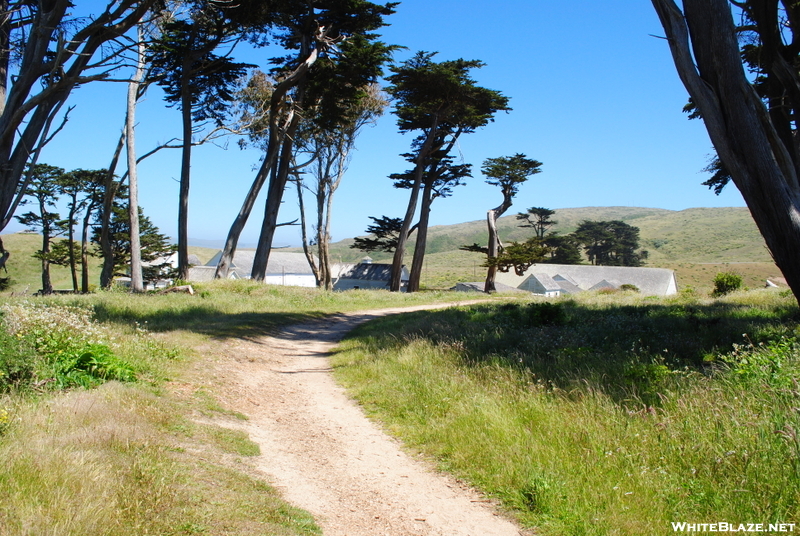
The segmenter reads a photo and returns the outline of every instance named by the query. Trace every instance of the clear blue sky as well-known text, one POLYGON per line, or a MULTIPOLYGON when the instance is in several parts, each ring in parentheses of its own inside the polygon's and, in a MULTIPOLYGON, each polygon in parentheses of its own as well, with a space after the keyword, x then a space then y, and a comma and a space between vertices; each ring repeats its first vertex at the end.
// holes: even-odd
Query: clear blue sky
MULTIPOLYGON (((621 2, 520 0, 489 3, 477 0, 405 0, 382 33, 386 42, 408 47, 394 56, 400 62, 418 50, 439 51, 438 59, 480 59, 487 65, 473 74, 480 84, 508 95, 513 110, 474 134, 462 137, 458 149, 465 162, 472 163, 476 175, 450 198, 434 202, 431 218, 432 225, 457 223, 485 218, 486 211, 502 201, 498 189, 485 184, 479 170, 483 159, 521 152, 544 163, 541 172, 522 187, 510 214, 530 207, 639 206, 680 210, 693 207, 744 206, 742 198, 732 185, 719 198, 701 184, 712 147, 701 122, 687 120, 681 109, 688 97, 675 72, 666 41, 652 36, 664 34, 649 1, 621 2)), ((350 168, 334 201, 333 240, 364 234, 370 216, 402 216, 409 192, 393 188, 387 176, 408 168, 399 154, 408 151, 411 136, 399 134, 390 112, 361 134, 350 168)), ((241 151, 230 138, 227 151, 213 145, 195 149, 192 172, 189 236, 195 239, 223 240, 253 179, 260 153, 253 150, 241 151)), ((107 167, 122 124, 125 104, 125 84, 96 83, 77 90, 71 103, 76 107, 65 130, 45 150, 41 161, 69 169, 107 167)), ((170 149, 140 165, 140 202, 146 213, 166 234, 176 235, 179 151, 170 149)), ((179 111, 165 106, 157 89, 152 89, 138 111, 137 148, 141 154, 157 143, 180 135, 179 111)), ((257 241, 264 201, 263 195, 242 237, 244 243, 257 241)), ((286 191, 280 221, 293 220, 297 215, 295 190, 286 191)), ((299 245, 299 228, 281 228, 273 245, 299 245)), ((243 59, 260 64, 279 52, 264 49, 243 59)), ((5 233, 21 229, 14 224, 5 233)))

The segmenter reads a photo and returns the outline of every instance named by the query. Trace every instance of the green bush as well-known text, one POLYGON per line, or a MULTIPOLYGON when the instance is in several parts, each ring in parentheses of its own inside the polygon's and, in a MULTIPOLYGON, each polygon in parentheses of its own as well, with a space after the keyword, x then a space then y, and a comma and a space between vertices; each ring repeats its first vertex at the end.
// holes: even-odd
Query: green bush
POLYGON ((712 297, 719 297, 740 289, 743 281, 741 276, 732 272, 720 272, 715 277, 713 281, 714 283, 714 289, 712 293, 712 297))
POLYGON ((20 387, 37 380, 51 388, 62 389, 74 387, 90 388, 109 380, 126 381, 136 381, 136 375, 132 366, 116 356, 110 347, 109 337, 99 325, 92 320, 92 310, 83 308, 22 302, 3 306, 2 337, 8 340, 0 340, 0 369, 3 373, 0 383, 7 390, 13 387, 20 387))
POLYGON ((123 381, 136 381, 136 376, 134 370, 129 364, 117 358, 107 346, 99 344, 91 344, 81 348, 58 352, 52 357, 56 358, 51 365, 56 387, 61 389, 78 386, 86 388, 94 387, 106 381, 112 380, 123 381))
POLYGON ((29 383, 34 375, 34 365, 36 358, 35 352, 19 338, 9 334, 0 325, 0 392, 6 392, 29 383))

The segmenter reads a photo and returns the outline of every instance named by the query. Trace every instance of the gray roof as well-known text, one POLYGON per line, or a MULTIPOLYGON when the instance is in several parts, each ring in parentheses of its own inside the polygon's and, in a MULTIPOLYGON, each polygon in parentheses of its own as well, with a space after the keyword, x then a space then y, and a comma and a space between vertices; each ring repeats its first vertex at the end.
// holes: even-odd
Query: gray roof
MULTIPOLYGON (((485 287, 485 282, 462 282, 456 284, 451 290, 466 292, 483 292, 485 287)), ((520 292, 519 289, 500 283, 495 282, 495 288, 496 292, 520 292)))
POLYGON ((597 283, 587 290, 591 290, 612 289, 619 289, 622 285, 619 281, 613 280, 609 281, 604 279, 597 283))
POLYGON ((567 282, 571 281, 579 287, 575 290, 588 289, 603 281, 621 284, 633 284, 645 295, 665 295, 677 292, 677 287, 674 272, 668 269, 656 268, 619 267, 582 265, 565 265, 541 263, 533 266, 522 276, 518 276, 512 271, 505 273, 498 273, 497 281, 519 288, 532 274, 545 274, 557 281, 563 290, 567 291, 567 282), (556 276, 561 276, 565 281, 559 281, 556 276))
MULTIPOLYGON (((191 266, 189 269, 188 280, 196 282, 213 281, 216 270, 215 266, 206 266, 191 266)), ((238 279, 238 274, 233 271, 229 273, 229 279, 238 279)))
MULTIPOLYGON (((392 264, 370 263, 359 263, 357 264, 344 264, 336 265, 331 269, 335 278, 338 274, 339 279, 349 279, 367 281, 390 281, 392 264)), ((405 266, 403 266, 401 280, 408 280, 408 275, 405 266)))
POLYGON ((539 282, 541 286, 546 291, 555 291, 562 290, 560 286, 550 275, 541 273, 532 274, 539 282))
POLYGON ((553 275, 553 280, 559 282, 566 281, 575 286, 578 286, 578 283, 573 278, 568 275, 564 275, 560 273, 554 276, 553 275))
POLYGON ((189 265, 194 266, 199 266, 203 264, 200 260, 198 256, 195 254, 192 254, 188 255, 188 261, 189 265))
MULTIPOLYGON (((307 275, 314 275, 304 254, 295 252, 289 252, 272 250, 270 253, 267 268, 267 275, 280 275, 284 274, 307 275)), ((255 255, 255 250, 251 249, 237 249, 234 255, 231 267, 237 274, 240 278, 247 278, 251 277, 253 263, 255 255)), ((205 265, 216 267, 222 255, 222 251, 220 251, 205 265)), ((318 262, 318 258, 314 257, 315 262, 318 262)))

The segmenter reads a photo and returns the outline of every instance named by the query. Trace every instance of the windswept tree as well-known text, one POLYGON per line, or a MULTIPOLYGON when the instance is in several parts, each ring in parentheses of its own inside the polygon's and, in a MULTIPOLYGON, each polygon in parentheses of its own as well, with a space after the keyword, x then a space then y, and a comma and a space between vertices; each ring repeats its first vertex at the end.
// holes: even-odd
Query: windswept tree
POLYGON ((550 249, 542 240, 537 237, 533 237, 523 242, 511 242, 496 257, 488 257, 485 266, 496 269, 505 273, 513 269, 516 275, 522 276, 532 265, 544 261, 550 253, 550 249))
POLYGON ((363 0, 344 2, 333 0, 311 0, 307 2, 261 2, 257 0, 244 0, 226 9, 226 15, 235 21, 247 19, 254 29, 256 42, 266 44, 263 35, 267 30, 288 54, 270 61, 277 66, 269 73, 275 82, 266 111, 266 148, 262 164, 230 229, 215 277, 226 277, 240 236, 262 187, 269 180, 265 213, 253 267, 253 279, 263 280, 286 184, 291 173, 294 138, 307 107, 312 106, 316 112, 314 119, 322 126, 339 123, 360 97, 365 86, 376 81, 393 48, 381 42, 373 32, 384 25, 384 18, 393 13, 397 3, 378 4, 363 0))
MULTIPOLYGON (((414 169, 409 174, 410 195, 393 260, 390 287, 391 291, 400 291, 401 274, 406 245, 427 171, 429 178, 440 164, 446 162, 449 153, 461 134, 470 133, 492 121, 495 113, 501 110, 508 110, 508 99, 499 92, 478 86, 470 74, 470 70, 484 66, 482 62, 475 60, 433 61, 434 53, 418 52, 415 56, 392 69, 393 74, 387 78, 391 85, 386 90, 394 99, 398 127, 401 133, 419 132, 412 144, 414 169)), ((418 278, 409 280, 409 291, 416 290, 419 282, 418 278)), ((424 255, 424 240, 418 234, 418 247, 423 246, 419 256, 424 255)), ((428 215, 424 209, 420 216, 420 221, 428 215)))
POLYGON ((542 207, 530 207, 526 212, 517 214, 516 219, 522 221, 518 227, 533 228, 536 238, 544 239, 549 229, 559 222, 551 219, 556 211, 542 207))
MULTIPOLYGON (((527 158, 522 152, 509 157, 489 158, 482 163, 482 172, 487 178, 486 182, 491 185, 499 187, 503 196, 502 204, 487 212, 487 223, 489 235, 487 253, 489 257, 497 257, 502 248, 497 229, 497 219, 503 215, 512 205, 519 188, 530 176, 541 172, 542 162, 527 158)), ((488 293, 495 291, 496 266, 490 265, 487 274, 484 291, 488 293)))
POLYGON ((394 252, 397 246, 399 232, 402 228, 403 218, 393 218, 385 216, 379 218, 373 217, 369 217, 374 223, 368 226, 366 230, 368 236, 355 238, 353 243, 350 247, 367 253, 376 252, 383 252, 390 253, 394 252))
POLYGON ((800 301, 800 266, 797 262, 797 253, 800 249, 800 148, 797 142, 800 108, 800 3, 784 1, 740 0, 683 0, 681 10, 674 0, 651 0, 661 21, 679 75, 707 129, 721 164, 742 195, 777 265, 781 270, 796 298, 800 301), (736 25, 732 11, 734 7, 741 22, 736 25))
MULTIPOLYGON (((407 289, 411 293, 419 290, 427 242, 427 236, 431 207, 434 200, 451 196, 454 188, 464 184, 463 180, 471 176, 471 164, 456 164, 453 157, 448 154, 455 141, 446 147, 430 156, 427 168, 423 171, 420 209, 418 222, 413 226, 417 232, 414 251, 407 289)), ((414 190, 414 170, 409 170, 404 173, 389 175, 395 182, 395 187, 414 190)), ((413 162, 415 158, 415 154, 406 154, 407 159, 413 162)))
POLYGON ((188 215, 190 182, 191 154, 194 133, 210 121, 220 128, 234 97, 233 87, 252 65, 235 62, 227 55, 231 51, 234 42, 240 39, 237 26, 226 19, 222 10, 218 9, 214 3, 195 5, 190 9, 186 18, 168 20, 161 27, 161 35, 148 50, 149 75, 164 91, 167 103, 178 106, 182 119, 182 151, 179 194, 178 225, 178 271, 180 279, 188 279, 188 215), (225 49, 221 55, 216 52, 221 48, 225 49))
POLYGON ((35 203, 36 209, 15 217, 19 222, 33 232, 42 232, 42 247, 34 254, 41 262, 42 294, 50 294, 53 290, 50 273, 51 251, 51 244, 54 237, 61 235, 64 231, 64 225, 59 213, 52 210, 56 205, 59 194, 58 180, 64 173, 64 169, 44 164, 37 164, 30 169, 28 182, 24 194, 35 203))
MULTIPOLYGON (((75 87, 97 80, 108 80, 124 63, 125 52, 130 43, 124 36, 156 4, 155 0, 112 0, 103 4, 105 10, 91 17, 74 14, 77 6, 70 0, 54 0, 43 2, 6 0, 2 5, 0 26, 0 232, 10 222, 19 196, 26 190, 25 170, 30 158, 47 140, 46 130, 75 87)), ((0 253, 1 264, 8 256, 0 253)))
POLYGON ((550 233, 544 237, 544 243, 549 247, 549 257, 541 262, 557 264, 580 264, 584 261, 581 252, 581 244, 578 238, 574 234, 560 235, 556 233, 550 233))
POLYGON ((76 293, 80 289, 84 292, 88 292, 88 230, 91 218, 101 201, 100 193, 106 170, 89 170, 78 169, 62 174, 56 181, 59 194, 67 199, 67 216, 65 223, 67 238, 66 243, 63 247, 66 262, 65 266, 69 267, 72 278, 73 289, 76 293), (75 228, 78 224, 81 213, 83 213, 81 231, 81 242, 79 246, 75 238, 75 228), (80 263, 82 270, 82 283, 79 288, 77 272, 77 267, 80 263))
MULTIPOLYGON (((154 282, 162 279, 171 278, 177 275, 171 272, 171 265, 167 260, 175 251, 175 246, 171 244, 168 237, 160 232, 147 216, 143 215, 143 209, 139 207, 140 238, 141 242, 142 276, 143 283, 154 282)), ((123 196, 118 198, 112 209, 111 224, 109 228, 110 234, 110 242, 113 254, 114 276, 119 277, 124 277, 129 275, 131 251, 131 230, 129 213, 123 190, 123 196)), ((99 227, 96 226, 93 241, 99 241, 99 227)))

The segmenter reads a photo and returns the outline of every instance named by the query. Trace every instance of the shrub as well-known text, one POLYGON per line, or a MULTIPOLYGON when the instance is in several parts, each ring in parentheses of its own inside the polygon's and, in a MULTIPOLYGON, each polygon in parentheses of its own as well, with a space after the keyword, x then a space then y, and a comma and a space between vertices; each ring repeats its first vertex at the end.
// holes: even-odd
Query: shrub
POLYGON ((560 303, 546 302, 540 303, 530 303, 525 308, 528 325, 532 326, 547 325, 561 325, 565 324, 567 320, 567 316, 563 307, 560 303))
POLYGON ((8 334, 0 325, 0 393, 9 391, 27 383, 31 380, 34 374, 35 352, 19 338, 8 334))
POLYGON ((714 279, 714 289, 712 293, 712 297, 719 297, 740 289, 742 285, 742 277, 739 275, 732 272, 719 272, 714 279))
POLYGON ((107 380, 134 381, 136 377, 132 366, 115 356, 108 344, 109 338, 100 326, 91 319, 92 313, 89 309, 22 302, 14 305, 8 304, 3 307, 3 334, 8 340, 7 345, 0 339, 0 368, 5 374, 0 380, 0 386, 5 382, 6 388, 23 385, 32 381, 37 377, 60 389, 78 386, 93 387, 107 380))
POLYGON ((640 289, 635 285, 626 283, 621 285, 620 288, 621 291, 640 292, 640 289))

